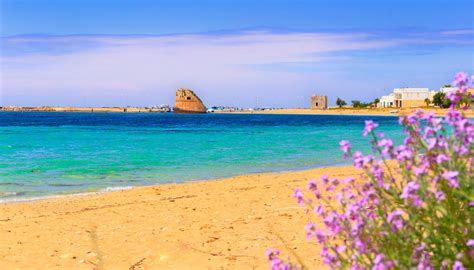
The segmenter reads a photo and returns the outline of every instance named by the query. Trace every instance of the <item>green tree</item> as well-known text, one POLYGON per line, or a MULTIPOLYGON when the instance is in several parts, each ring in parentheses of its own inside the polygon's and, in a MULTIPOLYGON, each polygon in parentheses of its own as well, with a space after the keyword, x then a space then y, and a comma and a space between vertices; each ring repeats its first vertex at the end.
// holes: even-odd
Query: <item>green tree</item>
POLYGON ((338 97, 336 102, 336 106, 337 105, 341 108, 347 104, 346 101, 343 100, 338 97))
POLYGON ((431 104, 431 100, 428 98, 427 97, 424 101, 427 107, 431 104))
POLYGON ((443 99, 442 106, 440 107, 445 108, 449 108, 451 105, 451 101, 447 98, 446 97, 443 99))
POLYGON ((377 105, 380 101, 380 99, 378 98, 376 98, 373 103, 375 105, 377 105))
POLYGON ((443 105, 443 101, 445 98, 445 94, 442 92, 437 92, 433 97, 433 104, 437 106, 442 107, 443 105))
POLYGON ((361 102, 358 100, 352 100, 351 103, 352 101, 352 106, 355 108, 357 108, 361 106, 361 102))
POLYGON ((433 97, 433 104, 442 108, 446 108, 450 107, 451 103, 451 101, 447 98, 445 93, 441 92, 437 92, 433 97))

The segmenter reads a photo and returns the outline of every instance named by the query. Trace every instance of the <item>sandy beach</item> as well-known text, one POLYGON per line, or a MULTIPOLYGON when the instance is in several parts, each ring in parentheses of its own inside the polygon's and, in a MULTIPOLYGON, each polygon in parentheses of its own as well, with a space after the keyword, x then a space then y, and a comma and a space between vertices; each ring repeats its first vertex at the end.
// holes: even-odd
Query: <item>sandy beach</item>
POLYGON ((294 187, 305 188, 307 181, 325 174, 342 178, 359 173, 351 167, 333 167, 294 172, 251 174, 224 179, 134 188, 127 190, 84 196, 72 196, 28 202, 0 205, 0 269, 7 269, 264 269, 269 268, 264 254, 268 247, 280 249, 285 255, 295 251, 307 267, 324 269, 319 258, 319 248, 316 243, 307 241, 303 227, 312 215, 307 216, 291 196, 294 187))
MULTIPOLYGON (((417 109, 413 108, 385 108, 369 109, 337 108, 331 108, 325 110, 317 109, 313 110, 309 109, 280 109, 270 110, 248 111, 250 110, 227 112, 216 112, 219 113, 248 114, 288 114, 311 115, 342 115, 379 116, 407 116, 417 109)), ((433 112, 437 116, 443 116, 447 114, 448 109, 432 108, 420 108, 427 112, 433 112)), ((466 117, 474 117, 474 109, 464 111, 466 117)))

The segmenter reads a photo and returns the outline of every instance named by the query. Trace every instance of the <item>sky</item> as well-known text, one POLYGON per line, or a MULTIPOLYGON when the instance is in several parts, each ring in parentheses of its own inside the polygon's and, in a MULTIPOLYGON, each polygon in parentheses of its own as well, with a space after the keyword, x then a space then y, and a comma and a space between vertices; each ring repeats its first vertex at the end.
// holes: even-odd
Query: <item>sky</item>
POLYGON ((474 74, 474 1, 359 0, 265 1, 229 1, 59 0, 0 0, 0 105, 35 106, 154 106, 162 104, 173 104, 175 89, 182 87, 193 89, 208 106, 271 107, 308 107, 310 94, 328 95, 330 104, 334 104, 336 99, 371 101, 397 87, 427 87, 437 89, 450 82, 457 70, 474 74))

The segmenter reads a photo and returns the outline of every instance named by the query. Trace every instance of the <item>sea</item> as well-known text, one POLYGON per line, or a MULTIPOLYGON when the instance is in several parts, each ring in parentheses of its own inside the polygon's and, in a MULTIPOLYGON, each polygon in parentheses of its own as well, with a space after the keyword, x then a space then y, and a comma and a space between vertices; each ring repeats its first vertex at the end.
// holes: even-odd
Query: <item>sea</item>
POLYGON ((380 124, 379 128, 385 135, 400 143, 403 137, 397 117, 387 116, 294 115, 240 114, 184 114, 162 113, 102 113, 38 112, 0 112, 0 202, 18 201, 53 196, 122 189, 139 186, 214 179, 254 173, 291 171, 330 166, 346 165, 351 163, 343 159, 339 146, 341 139, 349 140, 354 147, 365 153, 372 152, 369 138, 362 136, 365 120, 372 120, 380 124))

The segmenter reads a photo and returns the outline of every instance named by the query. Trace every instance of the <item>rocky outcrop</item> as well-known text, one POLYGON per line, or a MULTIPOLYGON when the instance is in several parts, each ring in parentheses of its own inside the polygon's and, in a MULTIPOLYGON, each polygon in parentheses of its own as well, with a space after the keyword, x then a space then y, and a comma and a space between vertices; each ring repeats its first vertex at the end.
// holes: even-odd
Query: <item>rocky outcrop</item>
POLYGON ((184 88, 181 88, 176 91, 176 97, 175 101, 174 112, 179 113, 204 113, 206 112, 206 108, 202 101, 201 100, 192 90, 184 88))

